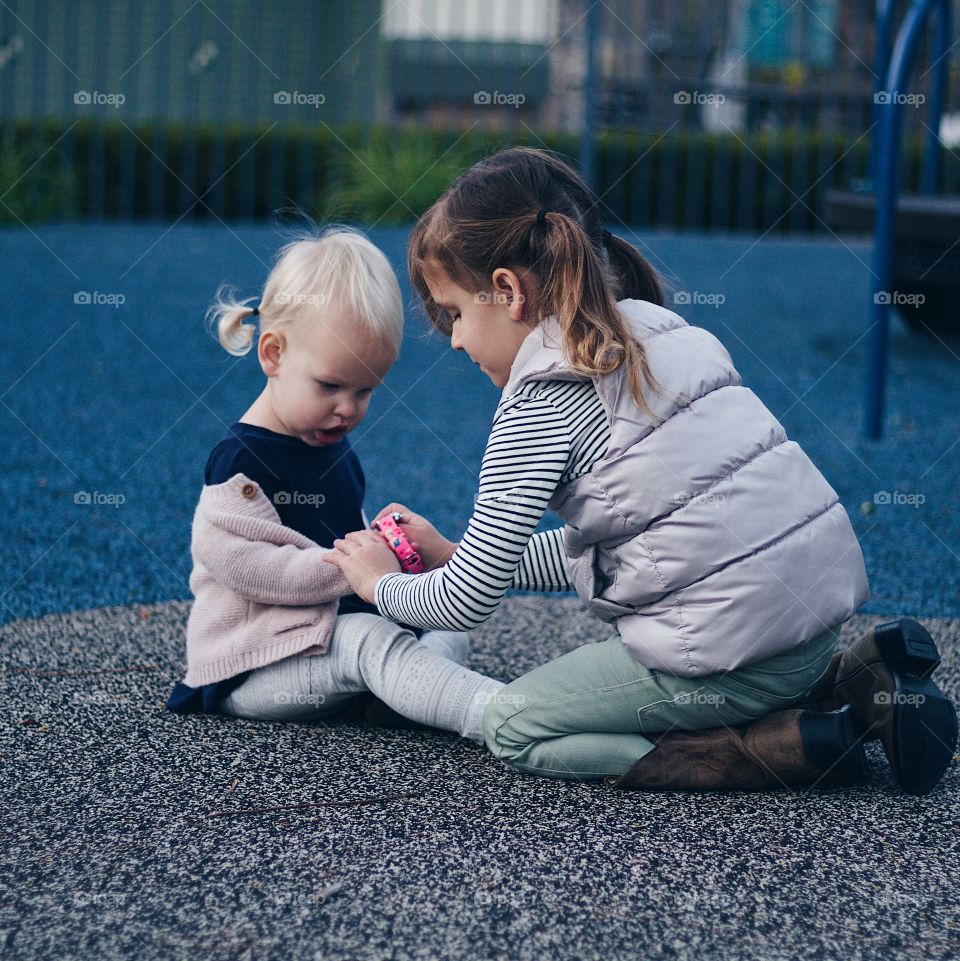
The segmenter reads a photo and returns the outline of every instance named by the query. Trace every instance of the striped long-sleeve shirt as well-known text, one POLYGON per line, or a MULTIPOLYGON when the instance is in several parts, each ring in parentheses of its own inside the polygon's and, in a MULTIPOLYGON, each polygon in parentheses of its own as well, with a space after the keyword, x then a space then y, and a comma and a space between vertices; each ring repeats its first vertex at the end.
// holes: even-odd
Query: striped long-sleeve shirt
POLYGON ((375 603, 382 616, 432 629, 469 630, 479 625, 493 613, 508 588, 542 591, 572 590, 562 543, 562 528, 534 534, 556 488, 589 471, 609 446, 610 430, 606 414, 592 381, 530 381, 519 390, 520 399, 496 414, 484 454, 474 512, 455 554, 442 568, 419 575, 387 574, 377 582, 375 603))

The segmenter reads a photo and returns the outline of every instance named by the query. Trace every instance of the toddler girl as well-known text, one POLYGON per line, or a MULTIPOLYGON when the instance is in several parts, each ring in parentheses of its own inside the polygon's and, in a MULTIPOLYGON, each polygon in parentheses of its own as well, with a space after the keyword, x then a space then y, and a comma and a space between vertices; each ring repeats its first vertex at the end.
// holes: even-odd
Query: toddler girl
POLYGON ((306 721, 331 716, 368 689, 387 706, 412 721, 452 731, 481 744, 483 707, 502 684, 464 668, 470 640, 464 631, 413 631, 377 615, 376 608, 355 595, 341 572, 322 561, 322 546, 368 526, 362 510, 365 478, 347 436, 365 417, 371 398, 396 359, 402 338, 403 310, 399 285, 386 257, 360 233, 340 227, 292 241, 281 250, 256 308, 219 294, 211 312, 222 345, 230 354, 244 355, 254 343, 253 317, 261 322, 256 353, 267 382, 257 398, 211 452, 192 526, 190 587, 195 597, 187 623, 187 673, 166 704, 174 712, 208 711, 252 719, 306 721))

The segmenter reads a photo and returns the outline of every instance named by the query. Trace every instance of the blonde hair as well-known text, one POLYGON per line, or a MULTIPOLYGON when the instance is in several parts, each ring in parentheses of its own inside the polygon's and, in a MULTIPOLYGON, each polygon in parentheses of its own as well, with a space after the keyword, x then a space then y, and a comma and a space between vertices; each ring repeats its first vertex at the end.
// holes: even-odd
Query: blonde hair
POLYGON ((408 272, 434 328, 449 336, 451 319, 432 299, 427 281, 438 264, 456 284, 475 293, 488 289, 493 271, 499 267, 526 267, 535 279, 526 307, 539 322, 555 314, 562 334, 564 354, 571 370, 598 378, 624 366, 631 394, 641 411, 655 421, 661 420, 646 401, 646 388, 659 392, 663 389, 652 374, 643 344, 635 340, 616 303, 620 299, 639 299, 664 306, 663 286, 656 271, 635 247, 604 230, 600 219, 598 199, 575 171, 554 154, 539 148, 515 147, 498 152, 465 171, 416 223, 408 244, 408 272))
MULTIPOLYGON (((386 256, 360 232, 348 227, 332 226, 318 232, 300 232, 278 252, 276 262, 267 279, 259 304, 260 332, 283 327, 294 329, 305 321, 316 321, 328 309, 338 309, 352 317, 382 343, 399 352, 403 334, 403 302, 397 277, 386 256)), ((256 327, 244 320, 256 316, 249 302, 258 298, 236 299, 235 288, 222 284, 205 316, 224 350, 237 357, 247 354, 256 341, 256 327)))

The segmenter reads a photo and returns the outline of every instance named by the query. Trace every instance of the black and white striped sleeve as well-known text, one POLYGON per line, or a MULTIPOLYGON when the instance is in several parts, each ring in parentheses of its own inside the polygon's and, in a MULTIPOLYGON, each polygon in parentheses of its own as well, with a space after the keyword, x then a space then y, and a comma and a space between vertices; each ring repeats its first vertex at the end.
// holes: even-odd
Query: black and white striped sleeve
POLYGON ((518 581, 543 577, 560 582, 562 549, 553 531, 533 550, 527 548, 568 463, 572 446, 567 423, 554 404, 542 396, 530 395, 511 400, 497 413, 485 451, 473 515, 453 557, 440 569, 418 575, 387 574, 377 582, 375 598, 379 613, 393 620, 433 629, 469 630, 484 622, 494 612, 506 590, 518 581), (560 556, 538 549, 549 542, 560 547, 560 556), (524 573, 516 574, 524 557, 528 560, 524 573), (541 565, 541 556, 553 559, 541 565))
POLYGON ((546 592, 553 591, 570 591, 575 589, 570 581, 569 572, 563 545, 562 527, 534 534, 529 542, 510 586, 515 589, 546 592))

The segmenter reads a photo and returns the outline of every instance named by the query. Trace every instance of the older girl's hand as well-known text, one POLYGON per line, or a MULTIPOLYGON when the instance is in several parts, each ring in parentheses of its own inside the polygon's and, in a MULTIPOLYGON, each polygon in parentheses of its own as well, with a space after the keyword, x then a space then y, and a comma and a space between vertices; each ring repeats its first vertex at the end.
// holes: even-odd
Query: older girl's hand
POLYGON ((351 532, 343 539, 334 540, 335 552, 322 555, 322 560, 340 567, 355 593, 369 603, 375 603, 374 591, 377 582, 384 574, 401 572, 400 563, 381 535, 373 530, 351 532))
POLYGON ((394 502, 387 505, 376 514, 374 522, 384 516, 396 513, 400 514, 399 525, 420 555, 426 571, 431 571, 444 565, 456 551, 459 544, 446 540, 425 517, 415 513, 403 504, 394 502))

